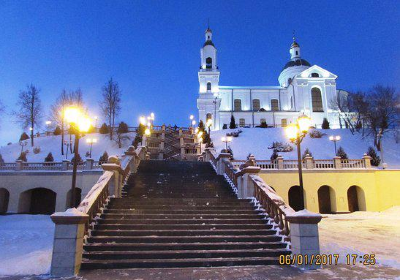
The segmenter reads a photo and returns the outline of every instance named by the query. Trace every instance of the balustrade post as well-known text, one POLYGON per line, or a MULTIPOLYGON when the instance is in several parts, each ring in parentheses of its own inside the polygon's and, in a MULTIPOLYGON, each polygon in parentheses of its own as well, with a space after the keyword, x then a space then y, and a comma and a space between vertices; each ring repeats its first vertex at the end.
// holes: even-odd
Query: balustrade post
POLYGON ((258 174, 261 170, 261 168, 259 167, 254 166, 250 166, 242 169, 240 172, 242 178, 241 178, 240 182, 237 187, 238 187, 238 193, 239 193, 241 197, 239 198, 245 199, 249 197, 255 197, 254 187, 254 183, 251 179, 250 175, 254 174, 258 174))
POLYGON ((141 146, 146 147, 147 145, 147 141, 148 143, 147 138, 148 137, 144 134, 142 137, 142 141, 141 146))
MULTIPOLYGON (((312 213, 305 209, 294 213, 295 214, 287 215, 286 218, 290 225, 290 231, 291 247, 292 255, 303 255, 303 259, 306 254, 309 260, 313 259, 311 256, 319 255, 320 253, 318 225, 322 218, 321 214, 312 213)), ((315 258, 313 262, 309 264, 295 265, 301 268, 310 270, 311 269, 318 269, 320 265, 315 264, 315 258)))
POLYGON ((304 158, 305 164, 306 169, 313 169, 314 167, 314 162, 313 157, 311 157, 308 153, 307 156, 304 158))
POLYGON ((86 158, 85 166, 84 170, 92 170, 93 168, 93 166, 94 160, 90 158, 88 158, 87 160, 86 158))
POLYGON ((57 277, 64 277, 73 276, 79 273, 82 260, 84 234, 85 230, 85 225, 90 217, 86 214, 81 212, 74 208, 70 208, 65 212, 58 212, 51 215, 51 219, 55 224, 55 229, 53 247, 51 266, 51 275, 57 277))
POLYGON ((334 159, 334 165, 335 169, 342 169, 342 167, 341 158, 337 156, 335 156, 334 159))
POLYGON ((110 180, 109 190, 109 194, 114 196, 119 199, 122 195, 122 185, 123 171, 121 167, 120 163, 117 157, 113 156, 109 157, 108 163, 105 163, 101 166, 104 171, 110 171, 114 173, 113 178, 114 176, 114 180, 110 180))
POLYGON ((225 171, 225 164, 224 160, 229 162, 230 154, 228 153, 222 153, 218 155, 217 160, 217 174, 219 175, 223 175, 225 171))
POLYGON ((278 156, 276 160, 277 160, 277 164, 278 164, 277 168, 280 169, 284 169, 284 160, 282 156, 278 156))
POLYGON ((366 169, 371 169, 371 157, 366 154, 365 153, 362 159, 364 163, 365 164, 363 164, 366 169))
POLYGON ((16 163, 16 171, 20 171, 23 170, 23 161, 21 160, 17 160, 16 163))
POLYGON ((68 171, 68 166, 69 168, 70 161, 66 159, 65 158, 62 162, 62 171, 68 171))

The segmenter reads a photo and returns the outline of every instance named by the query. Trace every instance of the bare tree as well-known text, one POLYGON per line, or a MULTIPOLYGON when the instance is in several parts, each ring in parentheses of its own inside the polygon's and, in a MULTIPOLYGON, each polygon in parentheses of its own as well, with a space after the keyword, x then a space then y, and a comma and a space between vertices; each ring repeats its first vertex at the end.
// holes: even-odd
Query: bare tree
POLYGON ((119 113, 121 109, 120 102, 121 104, 121 92, 118 83, 114 82, 111 77, 110 80, 103 86, 102 91, 102 95, 103 99, 100 103, 100 106, 103 112, 107 119, 110 128, 109 132, 111 141, 113 138, 113 129, 115 125, 115 120, 119 113))
POLYGON ((367 101, 365 101, 367 105, 362 112, 365 121, 369 128, 370 134, 372 134, 374 138, 374 144, 380 152, 380 144, 382 137, 389 129, 394 128, 398 124, 400 115, 399 99, 399 95, 395 88, 390 86, 385 87, 381 85, 376 85, 367 93, 366 98, 367 101))
POLYGON ((53 105, 51 106, 49 118, 55 126, 59 126, 61 129, 61 154, 64 155, 64 134, 66 129, 66 125, 64 121, 64 117, 63 113, 67 107, 71 106, 75 106, 83 110, 84 110, 83 95, 81 90, 79 89, 68 93, 64 88, 60 94, 53 105))
POLYGON ((39 126, 42 116, 42 112, 41 101, 39 95, 40 90, 34 85, 30 83, 27 87, 26 91, 21 91, 19 94, 19 99, 16 106, 19 106, 19 111, 15 111, 12 113, 16 116, 18 124, 19 122, 23 129, 30 128, 31 145, 33 148, 34 144, 34 135, 35 127, 39 126))

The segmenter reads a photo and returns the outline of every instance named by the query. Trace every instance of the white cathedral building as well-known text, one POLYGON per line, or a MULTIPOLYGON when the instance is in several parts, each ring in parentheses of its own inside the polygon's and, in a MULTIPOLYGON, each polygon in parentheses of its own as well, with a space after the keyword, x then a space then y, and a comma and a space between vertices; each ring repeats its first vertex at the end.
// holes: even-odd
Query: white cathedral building
POLYGON ((201 50, 201 65, 198 73, 199 85, 199 97, 196 102, 199 112, 199 119, 205 123, 210 117, 213 121, 212 130, 220 130, 225 124, 228 128, 232 114, 237 125, 242 127, 246 126, 253 127, 258 126, 263 122, 270 126, 283 127, 297 119, 302 113, 310 117, 316 127, 320 127, 324 118, 328 119, 331 128, 339 128, 339 115, 334 103, 338 95, 347 93, 336 88, 336 75, 316 65, 312 65, 301 57, 300 47, 294 38, 290 50, 290 59, 283 68, 278 78, 279 86, 219 86, 220 73, 217 62, 217 50, 212 40, 212 31, 208 28, 205 33, 205 42, 201 50))

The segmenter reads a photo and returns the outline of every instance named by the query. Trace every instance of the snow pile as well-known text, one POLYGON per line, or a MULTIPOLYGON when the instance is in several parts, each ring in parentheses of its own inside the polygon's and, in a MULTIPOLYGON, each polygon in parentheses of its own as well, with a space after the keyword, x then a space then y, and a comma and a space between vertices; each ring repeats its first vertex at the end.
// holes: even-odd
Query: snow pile
POLYGON ((346 263, 346 254, 356 254, 360 255, 367 254, 375 254, 378 264, 384 265, 400 269, 400 261, 398 258, 400 254, 400 206, 396 206, 382 212, 368 212, 362 211, 349 214, 323 215, 323 219, 319 224, 319 233, 320 237, 321 253, 328 254, 340 254, 340 263, 346 263))
MULTIPOLYGON (((352 135, 350 131, 346 129, 325 130, 319 129, 319 131, 326 134, 321 138, 310 138, 308 134, 301 144, 302 154, 307 147, 315 159, 331 159, 335 156, 334 145, 329 139, 329 135, 341 135, 341 140, 337 143, 337 147, 342 146, 350 159, 361 159, 368 149, 368 147, 373 146, 373 137, 368 137, 362 138, 361 134, 352 135)), ((283 128, 240 128, 241 132, 238 137, 233 137, 229 145, 233 151, 233 155, 235 159, 240 160, 246 159, 250 153, 254 155, 257 160, 269 160, 273 152, 273 149, 267 149, 275 142, 290 143, 286 136, 283 128)), ((400 143, 396 143, 392 133, 386 133, 383 140, 384 158, 389 168, 400 168, 400 143)), ((227 130, 211 131, 211 137, 215 148, 218 153, 225 148, 225 144, 220 138, 233 131, 237 131, 239 129, 225 129, 227 130)), ((279 153, 285 159, 297 160, 297 152, 295 146, 291 144, 294 149, 290 152, 283 152, 279 153)))
POLYGON ((54 234, 54 224, 48 215, 7 215, 5 216, 0 216, 0 275, 12 275, 43 274, 49 273, 50 269, 54 234))
MULTIPOLYGON (((92 145, 92 158, 98 161, 100 157, 106 150, 109 156, 114 155, 122 155, 132 143, 135 137, 135 133, 127 133, 129 139, 122 140, 122 148, 119 148, 117 142, 109 139, 109 135, 105 135, 97 133, 93 133, 80 138, 79 153, 83 159, 86 159, 85 155, 90 149, 90 145, 86 141, 87 138, 96 138, 98 142, 92 145)), ((33 149, 30 145, 29 139, 27 140, 28 144, 24 147, 24 151, 29 150, 27 156, 28 162, 44 162, 45 157, 51 152, 55 161, 60 162, 66 157, 61 154, 61 136, 42 136, 44 137, 35 138, 35 147, 39 147, 41 151, 37 154, 34 154, 33 149)), ((0 152, 5 162, 15 162, 19 156, 21 151, 21 147, 18 142, 10 145, 0 147, 0 152)), ((68 159, 71 160, 73 156, 69 151, 68 155, 68 159)), ((65 136, 65 140, 69 140, 69 136, 65 136)), ((66 146, 64 146, 64 151, 66 150, 66 146)), ((75 138, 72 135, 72 140, 75 138)))

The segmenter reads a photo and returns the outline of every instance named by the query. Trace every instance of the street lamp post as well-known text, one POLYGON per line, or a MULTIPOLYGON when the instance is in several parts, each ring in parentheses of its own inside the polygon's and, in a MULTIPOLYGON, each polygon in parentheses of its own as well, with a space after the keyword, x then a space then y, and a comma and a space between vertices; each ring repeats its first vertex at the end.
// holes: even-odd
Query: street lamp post
POLYGON ((78 157, 79 139, 82 137, 83 133, 89 130, 91 125, 91 121, 88 117, 84 116, 82 112, 78 109, 74 107, 70 107, 65 110, 65 116, 67 121, 70 125, 75 136, 74 145, 74 158, 73 167, 72 180, 71 193, 70 206, 71 208, 75 207, 75 199, 76 179, 77 173, 78 157))
POLYGON ((23 140, 19 142, 19 144, 21 147, 21 155, 23 151, 23 147, 27 146, 28 142, 27 144, 27 141, 23 140))
POLYGON ((304 209, 304 190, 302 172, 301 148, 300 144, 306 135, 310 127, 311 123, 311 119, 308 117, 304 115, 303 115, 298 118, 296 123, 294 124, 290 124, 286 129, 286 133, 288 137, 292 143, 296 144, 297 148, 298 163, 299 183, 300 187, 301 199, 300 210, 304 209))
POLYGON ((90 143, 90 146, 89 157, 92 158, 92 148, 93 144, 97 143, 97 139, 95 138, 89 138, 87 139, 86 140, 86 141, 89 145, 90 143))
POLYGON ((52 122, 51 121, 47 121, 45 122, 46 126, 46 135, 49 135, 50 131, 49 132, 49 128, 52 122))
POLYGON ((223 137, 222 136, 221 141, 225 143, 225 149, 227 152, 228 148, 228 143, 229 143, 232 141, 232 137, 230 136, 226 136, 228 137, 223 137))
POLYGON ((340 141, 341 140, 341 136, 338 135, 336 136, 331 135, 329 138, 330 141, 334 142, 335 154, 336 156, 337 151, 337 147, 336 142, 340 141))
POLYGON ((212 127, 213 122, 214 121, 210 118, 209 118, 206 123, 207 128, 208 126, 208 132, 211 139, 210 130, 211 125, 212 127))

